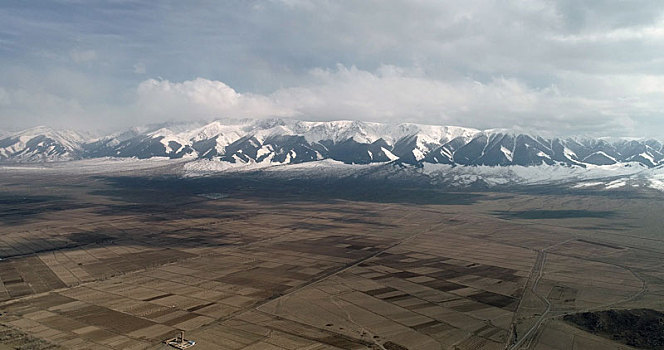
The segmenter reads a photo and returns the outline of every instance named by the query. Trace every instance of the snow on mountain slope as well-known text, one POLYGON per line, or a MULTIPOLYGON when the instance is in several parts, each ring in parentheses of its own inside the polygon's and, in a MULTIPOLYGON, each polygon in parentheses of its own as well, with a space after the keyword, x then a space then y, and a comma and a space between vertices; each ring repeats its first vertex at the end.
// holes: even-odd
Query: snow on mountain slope
POLYGON ((469 138, 479 132, 478 130, 467 128, 448 126, 441 126, 425 125, 406 123, 396 125, 354 121, 311 122, 299 121, 294 123, 291 127, 292 133, 303 135, 308 142, 318 142, 329 140, 336 142, 341 142, 350 139, 360 143, 373 143, 382 138, 388 144, 393 145, 399 140, 405 137, 416 135, 422 138, 425 142, 436 143, 443 143, 457 137, 462 136, 469 138))
POLYGON ((46 127, 40 126, 6 136, 0 140, 0 160, 11 160, 17 162, 69 160, 77 159, 81 157, 82 144, 86 142, 91 137, 74 131, 56 130, 46 127))
POLYGON ((657 140, 620 138, 585 138, 573 137, 552 139, 503 129, 479 130, 469 128, 405 123, 396 125, 355 121, 340 121, 318 122, 279 119, 245 120, 219 120, 207 123, 168 123, 135 128, 96 139, 87 138, 77 133, 41 128, 32 129, 0 139, 0 161, 7 162, 31 161, 53 161, 107 157, 148 159, 157 158, 211 160, 245 165, 249 167, 314 162, 328 159, 347 164, 378 164, 392 161, 419 166, 430 164, 500 167, 519 166, 530 167, 562 165, 590 168, 601 165, 622 165, 636 163, 652 168, 664 164, 664 145, 657 140))

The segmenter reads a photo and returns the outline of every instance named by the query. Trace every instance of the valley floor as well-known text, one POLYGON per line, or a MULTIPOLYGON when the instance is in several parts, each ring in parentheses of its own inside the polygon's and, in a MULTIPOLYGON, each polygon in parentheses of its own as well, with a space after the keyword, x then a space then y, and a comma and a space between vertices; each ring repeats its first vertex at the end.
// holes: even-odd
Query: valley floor
POLYGON ((0 342, 12 348, 30 343, 33 348, 110 349, 168 349, 162 342, 186 330, 185 338, 196 341, 195 349, 560 349, 632 349, 626 345, 587 332, 562 320, 565 315, 597 310, 639 308, 664 311, 662 200, 643 194, 569 193, 565 194, 513 192, 449 193, 426 188, 390 189, 389 185, 310 183, 292 180, 276 182, 247 177, 188 179, 133 172, 109 174, 42 173, 18 170, 4 173, 0 181, 0 324, 12 331, 0 332, 0 342))

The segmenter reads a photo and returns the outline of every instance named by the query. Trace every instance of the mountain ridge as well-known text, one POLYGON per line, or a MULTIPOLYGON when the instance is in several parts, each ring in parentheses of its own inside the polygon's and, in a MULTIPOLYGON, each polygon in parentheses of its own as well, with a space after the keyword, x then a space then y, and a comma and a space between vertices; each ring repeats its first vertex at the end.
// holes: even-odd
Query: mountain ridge
POLYGON ((502 129, 481 130, 470 128, 407 123, 388 124, 347 120, 322 122, 276 119, 215 120, 206 124, 198 123, 165 124, 135 128, 96 138, 79 132, 39 127, 5 135, 0 138, 0 162, 21 163, 63 161, 107 157, 150 159, 159 157, 214 160, 231 163, 247 163, 292 164, 330 159, 348 164, 368 164, 394 161, 419 166, 425 163, 473 166, 546 165, 585 166, 638 163, 651 168, 664 164, 664 145, 660 141, 652 139, 617 138, 565 137, 548 138, 534 134, 502 129))

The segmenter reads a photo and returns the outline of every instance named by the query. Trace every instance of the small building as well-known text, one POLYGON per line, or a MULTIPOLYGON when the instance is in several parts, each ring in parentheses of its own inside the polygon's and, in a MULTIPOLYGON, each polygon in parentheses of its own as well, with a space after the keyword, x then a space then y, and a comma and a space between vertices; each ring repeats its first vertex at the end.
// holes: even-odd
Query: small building
POLYGON ((164 341, 164 343, 168 345, 177 349, 187 349, 195 345, 195 341, 185 339, 184 335, 184 331, 181 331, 179 337, 171 338, 164 341))

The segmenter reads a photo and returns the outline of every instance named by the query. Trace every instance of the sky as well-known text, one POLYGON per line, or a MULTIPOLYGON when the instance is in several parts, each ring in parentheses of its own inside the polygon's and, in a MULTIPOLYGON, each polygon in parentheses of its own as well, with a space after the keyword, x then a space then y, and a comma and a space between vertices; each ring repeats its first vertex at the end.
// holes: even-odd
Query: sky
POLYGON ((123 0, 63 0, 41 1, 3 0, 0 4, 0 130, 16 130, 40 125, 83 130, 115 130, 150 123, 209 120, 220 118, 293 118, 303 120, 356 120, 393 123, 408 122, 471 127, 521 129, 564 135, 664 137, 664 1, 624 0, 407 0, 317 1, 311 0, 145 1, 123 0))

